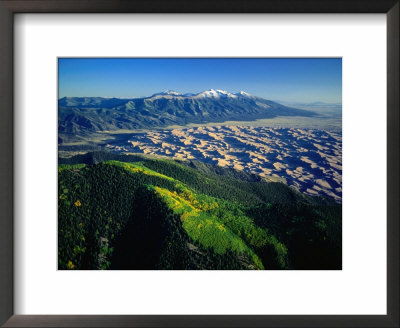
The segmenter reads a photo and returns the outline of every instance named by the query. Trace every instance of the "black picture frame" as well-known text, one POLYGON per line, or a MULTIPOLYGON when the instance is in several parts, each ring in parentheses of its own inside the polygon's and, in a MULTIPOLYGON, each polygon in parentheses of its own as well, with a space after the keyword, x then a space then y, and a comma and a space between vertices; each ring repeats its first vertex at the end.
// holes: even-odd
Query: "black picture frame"
POLYGON ((2 151, 0 161, 0 323, 6 327, 175 327, 359 327, 399 327, 399 170, 399 151, 400 147, 399 114, 399 0, 210 0, 195 1, 181 0, 45 0, 0 0, 0 147, 2 151), (259 315, 243 316, 215 315, 211 316, 147 315, 90 316, 86 315, 14 315, 13 298, 13 202, 14 198, 13 177, 14 173, 13 118, 13 18, 15 13, 385 13, 387 17, 387 315, 259 315))

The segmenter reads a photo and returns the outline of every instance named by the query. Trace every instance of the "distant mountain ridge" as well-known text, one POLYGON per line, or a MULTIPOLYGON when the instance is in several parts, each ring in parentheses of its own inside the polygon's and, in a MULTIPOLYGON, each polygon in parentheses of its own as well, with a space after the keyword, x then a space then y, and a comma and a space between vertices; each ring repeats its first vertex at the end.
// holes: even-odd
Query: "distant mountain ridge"
POLYGON ((316 116, 315 112, 290 107, 246 93, 247 92, 232 93, 222 90, 211 89, 195 94, 181 94, 172 90, 156 93, 149 97, 139 98, 113 98, 91 97, 65 97, 58 100, 59 143, 66 139, 82 139, 96 132, 108 131, 144 129, 177 125, 185 125, 191 123, 204 123, 230 121, 247 121, 266 118, 273 118, 279 116, 303 116, 307 117, 316 116))

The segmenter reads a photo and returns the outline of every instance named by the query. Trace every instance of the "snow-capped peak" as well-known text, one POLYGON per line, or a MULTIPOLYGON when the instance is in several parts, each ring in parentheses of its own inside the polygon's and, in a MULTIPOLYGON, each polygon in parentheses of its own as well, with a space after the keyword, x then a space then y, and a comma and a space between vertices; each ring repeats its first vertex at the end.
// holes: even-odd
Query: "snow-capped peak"
POLYGON ((207 97, 211 98, 230 97, 236 97, 235 95, 224 90, 218 90, 220 89, 214 90, 216 89, 210 89, 197 94, 196 97, 200 97, 207 98, 207 97))
POLYGON ((177 92, 172 90, 167 90, 163 92, 164 94, 173 95, 179 95, 181 94, 177 92))
POLYGON ((203 91, 197 94, 189 93, 182 94, 178 92, 172 90, 168 90, 161 92, 153 94, 150 98, 154 98, 156 99, 163 98, 180 97, 207 98, 226 98, 249 97, 253 97, 253 96, 246 92, 242 91, 233 94, 224 90, 218 89, 208 89, 210 90, 203 91))
POLYGON ((165 91, 153 94, 150 98, 156 98, 156 99, 160 98, 169 97, 177 96, 181 96, 183 95, 175 91, 171 90, 167 90, 165 91))
POLYGON ((235 95, 238 95, 246 97, 251 97, 251 94, 248 93, 243 91, 241 91, 235 95))
POLYGON ((154 94, 157 95, 180 95, 180 93, 173 90, 165 90, 165 91, 158 93, 154 94))
POLYGON ((151 96, 160 95, 179 95, 181 94, 177 92, 172 90, 167 90, 165 91, 156 93, 151 96))

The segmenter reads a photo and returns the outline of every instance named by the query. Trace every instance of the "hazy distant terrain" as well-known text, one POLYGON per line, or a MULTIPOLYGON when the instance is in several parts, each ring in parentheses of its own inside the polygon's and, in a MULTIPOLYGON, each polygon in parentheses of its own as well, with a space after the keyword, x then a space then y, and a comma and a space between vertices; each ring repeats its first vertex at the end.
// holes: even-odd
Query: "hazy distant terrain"
POLYGON ((327 116, 341 118, 342 116, 342 104, 340 103, 334 103, 316 102, 308 103, 294 102, 276 101, 285 105, 301 109, 310 110, 315 112, 324 116, 327 116))

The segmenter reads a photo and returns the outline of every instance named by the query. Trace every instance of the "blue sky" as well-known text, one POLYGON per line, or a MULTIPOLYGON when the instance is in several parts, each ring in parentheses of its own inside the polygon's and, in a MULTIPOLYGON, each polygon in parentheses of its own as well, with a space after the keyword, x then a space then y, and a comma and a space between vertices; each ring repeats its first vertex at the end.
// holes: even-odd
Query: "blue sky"
POLYGON ((292 102, 311 102, 320 101, 332 103, 342 103, 342 62, 340 58, 234 58, 173 58, 169 59, 155 58, 59 58, 59 98, 66 96, 135 97, 149 96, 157 92, 168 90, 173 90, 183 93, 194 93, 210 89, 220 89, 235 93, 242 90, 254 95, 268 99, 292 102))

